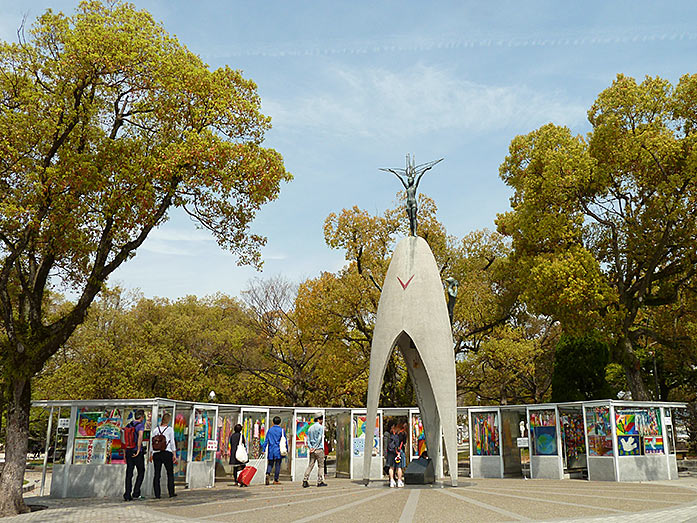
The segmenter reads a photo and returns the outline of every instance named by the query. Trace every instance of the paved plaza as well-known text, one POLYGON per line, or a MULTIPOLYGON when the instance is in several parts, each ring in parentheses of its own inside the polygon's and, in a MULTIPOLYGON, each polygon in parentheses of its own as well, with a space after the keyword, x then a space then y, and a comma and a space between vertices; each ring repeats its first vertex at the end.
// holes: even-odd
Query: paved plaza
POLYGON ((26 498, 30 504, 45 505, 47 509, 2 520, 9 522, 38 521, 63 522, 89 522, 146 521, 150 523, 175 521, 222 522, 230 521, 251 522, 301 522, 318 521, 324 523, 349 521, 410 522, 435 522, 549 520, 623 521, 697 522, 697 477, 684 477, 676 481, 644 483, 607 483, 572 480, 557 481, 549 480, 495 479, 461 480, 461 485, 455 488, 439 484, 430 486, 408 486, 402 489, 389 489, 381 482, 373 482, 368 488, 356 481, 332 478, 328 487, 303 489, 299 483, 283 483, 277 486, 253 486, 242 490, 220 482, 213 489, 179 490, 177 498, 157 500, 153 499, 129 503, 112 499, 71 499, 61 500, 35 496, 26 498))

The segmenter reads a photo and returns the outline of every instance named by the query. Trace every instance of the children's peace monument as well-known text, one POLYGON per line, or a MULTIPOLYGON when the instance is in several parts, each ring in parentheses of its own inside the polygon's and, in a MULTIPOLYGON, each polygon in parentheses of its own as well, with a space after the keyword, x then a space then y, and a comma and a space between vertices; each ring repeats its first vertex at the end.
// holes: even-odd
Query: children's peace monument
MULTIPOLYGON (((386 367, 393 349, 397 348, 402 354, 415 390, 418 406, 422 417, 428 453, 438 468, 442 462, 440 439, 442 430, 452 486, 457 485, 456 400, 456 375, 451 326, 439 269, 426 241, 416 235, 417 223, 417 189, 421 176, 441 160, 417 166, 407 157, 406 169, 383 169, 397 175, 407 192, 407 212, 410 222, 410 235, 399 242, 392 257, 382 288, 371 350, 367 405, 367 420, 376 420, 379 399, 386 367)), ((372 454, 365 451, 363 474, 365 485, 369 483, 372 454)))

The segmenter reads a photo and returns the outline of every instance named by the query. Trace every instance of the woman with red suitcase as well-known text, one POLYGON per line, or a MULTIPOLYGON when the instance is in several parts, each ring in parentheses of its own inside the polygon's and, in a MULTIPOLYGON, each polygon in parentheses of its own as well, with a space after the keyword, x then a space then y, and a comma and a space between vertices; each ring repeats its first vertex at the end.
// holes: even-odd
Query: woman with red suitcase
POLYGON ((229 442, 230 444, 230 455, 229 464, 233 466, 233 470, 234 486, 244 487, 249 486, 238 480, 238 473, 245 468, 245 463, 238 460, 236 455, 238 447, 241 443, 244 446, 246 442, 242 433, 242 424, 236 424, 233 429, 233 432, 230 436, 229 442))

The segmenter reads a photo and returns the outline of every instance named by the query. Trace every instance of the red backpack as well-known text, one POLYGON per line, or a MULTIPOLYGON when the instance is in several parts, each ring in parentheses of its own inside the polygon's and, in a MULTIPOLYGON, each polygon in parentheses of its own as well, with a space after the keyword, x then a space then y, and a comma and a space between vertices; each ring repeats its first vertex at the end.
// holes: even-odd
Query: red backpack
POLYGON ((123 438, 122 442, 125 449, 130 449, 136 448, 137 442, 137 433, 135 427, 131 421, 124 429, 123 432, 123 438))

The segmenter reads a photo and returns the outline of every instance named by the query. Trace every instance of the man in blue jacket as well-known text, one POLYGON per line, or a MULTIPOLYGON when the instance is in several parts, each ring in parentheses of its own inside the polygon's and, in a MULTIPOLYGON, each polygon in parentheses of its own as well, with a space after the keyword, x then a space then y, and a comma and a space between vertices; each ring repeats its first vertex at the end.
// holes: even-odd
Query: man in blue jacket
MULTIPOLYGON (((283 457, 280 450, 280 441, 284 433, 283 429, 280 427, 281 419, 278 415, 273 418, 273 426, 267 431, 264 445, 262 451, 266 452, 268 448, 267 463, 267 467, 265 479, 265 484, 269 485, 272 468, 274 468, 274 485, 280 484, 279 478, 281 463, 283 457)), ((287 439, 286 441, 286 453, 287 451, 287 439)))
POLYGON ((323 472, 324 454, 324 437, 323 416, 321 414, 314 418, 315 423, 309 428, 307 432, 309 459, 309 463, 304 475, 303 484, 303 488, 309 487, 309 476, 316 462, 318 466, 318 487, 323 487, 328 485, 324 482, 323 472))

